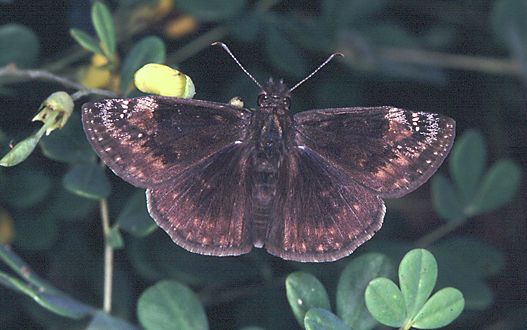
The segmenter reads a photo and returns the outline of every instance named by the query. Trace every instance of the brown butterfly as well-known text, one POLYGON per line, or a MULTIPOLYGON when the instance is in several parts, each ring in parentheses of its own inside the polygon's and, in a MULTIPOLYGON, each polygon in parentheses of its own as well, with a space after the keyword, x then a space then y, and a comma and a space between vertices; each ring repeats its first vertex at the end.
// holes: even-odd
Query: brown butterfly
POLYGON ((442 163, 452 146, 455 134, 454 119, 437 114, 408 111, 392 107, 346 108, 311 110, 295 114, 289 113, 290 93, 327 63, 334 55, 329 58, 310 75, 290 89, 281 81, 270 80, 262 87, 243 67, 224 44, 218 42, 261 89, 257 108, 253 110, 228 104, 170 97, 150 96, 127 99, 110 99, 84 104, 82 114, 83 125, 89 141, 99 156, 114 173, 135 186, 147 189, 148 208, 151 215, 176 243, 189 251, 207 255, 226 256, 248 253, 254 247, 263 247, 270 253, 284 259, 307 262, 333 261, 348 255, 370 238, 381 226, 386 211, 382 198, 402 197, 425 183, 442 163))

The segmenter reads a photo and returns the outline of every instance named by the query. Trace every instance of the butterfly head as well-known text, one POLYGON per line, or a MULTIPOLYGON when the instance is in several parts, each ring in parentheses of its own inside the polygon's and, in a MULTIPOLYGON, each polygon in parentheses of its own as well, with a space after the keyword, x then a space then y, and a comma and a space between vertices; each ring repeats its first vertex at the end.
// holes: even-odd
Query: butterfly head
POLYGON ((290 95, 288 87, 284 84, 283 80, 275 81, 271 78, 270 78, 263 88, 258 98, 258 107, 279 107, 283 108, 288 109, 290 105, 290 95))

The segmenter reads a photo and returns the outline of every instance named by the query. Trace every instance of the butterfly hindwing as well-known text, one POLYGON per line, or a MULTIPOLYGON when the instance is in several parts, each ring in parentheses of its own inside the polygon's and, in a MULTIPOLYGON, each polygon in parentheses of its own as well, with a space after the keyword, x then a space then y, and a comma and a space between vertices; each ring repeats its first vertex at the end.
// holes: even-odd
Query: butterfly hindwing
POLYGON ((242 145, 231 145, 208 159, 189 168, 171 184, 156 188, 147 189, 148 210, 159 226, 163 228, 177 244, 192 252, 209 255, 223 256, 230 255, 239 255, 250 251, 252 246, 249 225, 246 220, 249 207, 247 188, 247 169, 248 155, 242 145))
POLYGON ((129 99, 110 99, 84 104, 82 114, 83 125, 89 141, 101 159, 119 176, 135 186, 146 188, 154 187, 177 176, 186 169, 242 138, 251 113, 246 110, 219 103, 157 96, 148 96, 129 99))
POLYGON ((336 260, 348 255, 372 236, 381 227, 385 209, 383 201, 368 189, 356 183, 344 184, 349 181, 344 174, 333 168, 331 164, 309 149, 296 149, 289 152, 280 171, 275 203, 268 230, 265 246, 269 253, 285 259, 306 262, 319 262, 336 260))
POLYGON ((346 108, 314 110, 299 113, 294 116, 297 131, 296 144, 312 150, 345 173, 349 178, 370 189, 382 197, 400 197, 416 189, 430 178, 446 157, 453 143, 455 134, 455 122, 449 117, 423 112, 413 112, 391 107, 375 107, 373 108, 346 108))

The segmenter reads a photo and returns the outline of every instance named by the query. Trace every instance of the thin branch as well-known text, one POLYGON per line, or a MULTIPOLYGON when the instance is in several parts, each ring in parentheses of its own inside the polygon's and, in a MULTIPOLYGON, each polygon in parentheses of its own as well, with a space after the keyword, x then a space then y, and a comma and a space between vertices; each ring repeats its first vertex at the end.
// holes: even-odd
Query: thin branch
POLYGON ((462 218, 460 219, 454 219, 449 221, 443 225, 440 226, 435 229, 422 237, 417 241, 415 245, 419 247, 427 247, 456 229, 465 223, 469 218, 462 218))
POLYGON ((107 199, 100 199, 100 210, 102 225, 104 236, 105 247, 104 252, 104 285, 103 308, 104 312, 109 313, 111 312, 112 302, 112 295, 113 273, 113 249, 108 239, 111 230, 110 225, 109 213, 107 199))
POLYGON ((17 78, 21 80, 40 80, 54 82, 64 86, 64 87, 74 89, 83 92, 76 95, 76 97, 81 97, 87 95, 94 94, 109 97, 116 97, 116 94, 110 91, 102 89, 90 89, 80 84, 63 77, 54 74, 48 71, 42 70, 32 70, 20 69, 14 64, 9 64, 3 67, 0 67, 0 77, 10 77, 17 78))
POLYGON ((179 49, 167 57, 167 62, 172 63, 178 64, 189 58, 193 56, 203 49, 209 47, 210 47, 211 43, 217 41, 221 39, 227 35, 227 30, 223 26, 219 26, 215 28, 210 30, 179 49))
POLYGON ((452 54, 437 52, 415 49, 409 49, 390 47, 385 47, 377 49, 378 54, 385 60, 394 61, 404 63, 417 64, 454 69, 482 72, 491 74, 512 75, 521 75, 521 67, 517 62, 507 59, 499 59, 487 57, 464 55, 452 54))

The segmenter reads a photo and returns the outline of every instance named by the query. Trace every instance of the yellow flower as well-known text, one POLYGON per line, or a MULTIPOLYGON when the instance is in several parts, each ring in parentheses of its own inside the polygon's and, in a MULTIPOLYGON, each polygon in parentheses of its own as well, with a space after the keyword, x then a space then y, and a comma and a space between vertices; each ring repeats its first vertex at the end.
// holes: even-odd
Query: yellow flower
POLYGON ((166 65, 150 63, 145 65, 134 74, 134 83, 139 90, 145 93, 149 93, 164 96, 171 96, 183 98, 192 98, 195 94, 195 88, 191 78, 177 70, 173 69, 166 65))

